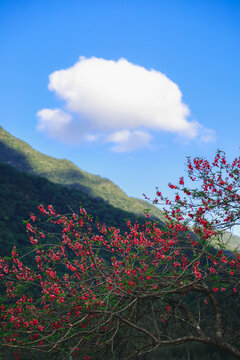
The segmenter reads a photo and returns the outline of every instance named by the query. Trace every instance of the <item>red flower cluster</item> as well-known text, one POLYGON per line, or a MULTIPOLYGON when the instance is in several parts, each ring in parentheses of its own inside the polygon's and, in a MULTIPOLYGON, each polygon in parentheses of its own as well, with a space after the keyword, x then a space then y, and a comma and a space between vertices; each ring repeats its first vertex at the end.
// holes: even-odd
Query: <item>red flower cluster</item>
MULTIPOLYGON (((50 351, 61 349, 63 343, 71 344, 73 353, 77 354, 83 346, 87 349, 93 345, 101 348, 104 342, 109 343, 113 334, 119 332, 120 323, 128 324, 132 321, 124 319, 125 311, 135 312, 134 304, 145 299, 155 300, 161 299, 162 306, 156 310, 161 321, 165 323, 181 308, 183 299, 177 306, 170 296, 175 295, 177 300, 190 292, 203 292, 202 304, 214 304, 215 293, 237 293, 239 284, 240 255, 230 256, 222 250, 211 252, 210 247, 212 240, 221 245, 222 230, 232 226, 239 218, 240 195, 238 194, 240 169, 240 161, 235 159, 232 164, 227 163, 225 156, 219 150, 212 164, 204 159, 196 158, 192 161, 188 159, 189 178, 193 181, 198 180, 202 182, 201 188, 186 189, 183 177, 179 181, 180 188, 169 183, 171 189, 182 191, 182 197, 177 193, 173 202, 163 197, 161 192, 157 191, 156 195, 170 208, 164 210, 165 224, 157 223, 147 218, 144 224, 127 222, 128 231, 123 233, 118 229, 93 222, 85 209, 81 208, 79 214, 58 215, 51 205, 46 208, 40 204, 40 220, 33 213, 27 225, 27 231, 35 256, 35 264, 30 268, 23 263, 16 248, 12 249, 12 259, 0 259, 0 278, 6 289, 7 303, 0 306, 1 338, 5 345, 21 347, 38 347, 50 351), (42 218, 56 228, 52 236, 42 225, 42 218), (84 339, 81 346, 75 339, 84 339)), ((91 358, 85 354, 86 360, 91 358)))

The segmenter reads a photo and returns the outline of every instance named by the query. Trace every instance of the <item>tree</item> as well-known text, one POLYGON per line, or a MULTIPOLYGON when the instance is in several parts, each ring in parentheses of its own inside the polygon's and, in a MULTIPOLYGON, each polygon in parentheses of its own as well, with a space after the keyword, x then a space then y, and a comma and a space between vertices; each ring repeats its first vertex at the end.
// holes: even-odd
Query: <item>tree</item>
POLYGON ((61 359, 75 355, 77 359, 133 359, 163 346, 195 342, 212 345, 240 359, 239 282, 240 254, 226 250, 223 240, 224 231, 239 223, 240 216, 240 158, 228 164, 222 151, 218 151, 212 163, 200 158, 188 159, 188 180, 200 184, 195 188, 187 187, 182 177, 177 185, 169 184, 176 192, 174 201, 164 198, 158 188, 153 203, 165 203, 165 224, 151 221, 148 214, 145 224, 127 222, 128 230, 124 234, 118 229, 95 222, 82 207, 79 214, 58 215, 50 204, 47 209, 40 205, 41 217, 32 216, 26 227, 36 263, 31 268, 24 264, 24 256, 19 256, 17 248, 13 249, 11 258, 0 259, 0 276, 3 284, 1 312, 1 344, 8 347, 41 351, 61 359))

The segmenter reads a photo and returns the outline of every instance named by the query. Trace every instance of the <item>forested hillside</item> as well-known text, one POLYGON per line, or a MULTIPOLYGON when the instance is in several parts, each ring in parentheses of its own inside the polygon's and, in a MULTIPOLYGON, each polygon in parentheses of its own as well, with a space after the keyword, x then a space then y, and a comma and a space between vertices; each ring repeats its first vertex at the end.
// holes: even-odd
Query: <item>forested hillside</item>
POLYGON ((43 154, 35 150, 26 143, 14 137, 0 127, 0 162, 8 164, 22 171, 36 175, 42 176, 55 183, 64 185, 76 189, 80 190, 89 196, 95 199, 101 199, 115 207, 142 216, 145 208, 151 208, 151 214, 160 219, 163 217, 161 210, 158 209, 145 201, 127 196, 119 187, 109 180, 96 175, 90 174, 80 169, 71 162, 65 159, 57 159, 43 154))
POLYGON ((52 204, 59 213, 68 213, 72 211, 77 212, 81 203, 93 217, 98 218, 101 222, 105 222, 109 225, 119 227, 124 230, 126 219, 136 220, 136 216, 129 212, 116 208, 99 198, 94 199, 90 197, 85 193, 79 190, 61 185, 55 184, 42 177, 31 175, 15 169, 9 165, 0 163, 0 252, 1 256, 10 254, 14 245, 25 247, 28 243, 26 233, 25 225, 22 220, 28 220, 30 212, 38 213, 38 207, 40 203, 46 205, 52 204))

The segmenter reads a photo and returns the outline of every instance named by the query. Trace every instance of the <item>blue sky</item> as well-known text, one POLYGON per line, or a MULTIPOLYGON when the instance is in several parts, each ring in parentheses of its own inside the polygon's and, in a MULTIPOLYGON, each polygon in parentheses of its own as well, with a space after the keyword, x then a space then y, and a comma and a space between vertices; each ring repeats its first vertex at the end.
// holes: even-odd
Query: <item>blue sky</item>
POLYGON ((239 154, 240 144, 239 140, 240 116, 239 104, 240 94, 240 2, 230 0, 186 1, 182 0, 114 1, 53 0, 49 1, 0 0, 0 29, 1 113, 0 124, 13 135, 24 140, 37 150, 52 156, 71 160, 83 170, 109 178, 122 188, 128 195, 138 197, 145 193, 152 196, 157 185, 165 194, 169 193, 168 182, 173 182, 183 175, 187 156, 198 156, 213 157, 217 148, 224 150, 230 158, 239 154))

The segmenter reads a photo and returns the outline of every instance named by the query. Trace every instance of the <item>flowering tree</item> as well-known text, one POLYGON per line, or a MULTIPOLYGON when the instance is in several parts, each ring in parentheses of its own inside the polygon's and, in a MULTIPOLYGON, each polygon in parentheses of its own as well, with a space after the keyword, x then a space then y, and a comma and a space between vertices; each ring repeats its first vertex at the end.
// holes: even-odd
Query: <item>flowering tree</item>
POLYGON ((235 159, 231 164, 226 162, 224 153, 218 151, 212 164, 201 158, 188 159, 188 175, 190 180, 199 185, 192 189, 186 186, 182 177, 177 185, 168 184, 176 192, 174 201, 167 200, 158 189, 153 203, 165 203, 165 224, 150 221, 148 216, 144 225, 127 222, 128 230, 123 233, 118 229, 95 222, 82 207, 79 214, 58 215, 50 204, 46 209, 40 204, 41 216, 32 215, 27 225, 28 236, 33 248, 35 263, 30 267, 24 264, 24 256, 20 256, 14 247, 11 258, 0 259, 0 276, 2 284, 2 304, 0 308, 1 334, 1 345, 17 349, 30 349, 52 354, 61 359, 75 355, 77 359, 130 359, 150 352, 162 346, 175 345, 194 341, 212 345, 240 359, 240 320, 237 314, 237 301, 239 297, 239 281, 240 254, 226 251, 222 239, 223 232, 239 222, 240 159, 235 159), (212 241, 218 246, 217 250, 212 247, 212 241))

